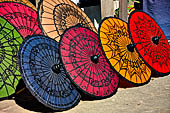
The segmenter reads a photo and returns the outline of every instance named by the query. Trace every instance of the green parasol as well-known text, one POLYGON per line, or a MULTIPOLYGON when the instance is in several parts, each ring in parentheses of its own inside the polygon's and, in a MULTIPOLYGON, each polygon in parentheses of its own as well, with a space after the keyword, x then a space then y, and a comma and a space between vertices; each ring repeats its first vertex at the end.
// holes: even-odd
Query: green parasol
POLYGON ((21 36, 14 27, 8 21, 1 17, 0 18, 0 98, 4 98, 9 96, 16 92, 15 91, 15 90, 18 83, 21 78, 19 70, 18 59, 18 55, 19 47, 23 40, 21 36))

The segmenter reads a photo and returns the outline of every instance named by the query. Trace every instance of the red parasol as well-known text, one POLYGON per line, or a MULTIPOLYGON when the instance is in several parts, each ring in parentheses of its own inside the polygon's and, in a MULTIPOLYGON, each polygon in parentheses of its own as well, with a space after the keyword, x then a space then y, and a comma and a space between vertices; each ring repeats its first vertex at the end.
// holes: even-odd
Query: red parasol
POLYGON ((136 46, 136 49, 140 56, 145 62, 147 65, 157 72, 164 75, 169 73, 170 71, 170 48, 167 40, 163 32, 159 26, 154 20, 154 19, 144 12, 140 11, 136 11, 132 13, 131 14, 129 18, 129 31, 131 38, 133 42, 136 46))
POLYGON ((111 95, 115 93, 118 86, 119 80, 119 79, 115 71, 112 70, 103 53, 100 46, 99 45, 98 35, 91 30, 86 28, 76 26, 76 27, 69 28, 63 35, 63 36, 60 42, 60 52, 62 60, 66 70, 68 73, 73 82, 82 90, 86 93, 92 96, 94 96, 100 98, 106 97, 111 95))
POLYGON ((18 31, 23 37, 24 38, 28 36, 28 35, 32 36, 30 35, 38 34, 42 34, 41 29, 39 27, 38 22, 37 15, 36 11, 29 7, 23 4, 14 2, 1 2, 0 5, 0 16, 2 16, 6 19, 14 26, 15 26, 18 31))

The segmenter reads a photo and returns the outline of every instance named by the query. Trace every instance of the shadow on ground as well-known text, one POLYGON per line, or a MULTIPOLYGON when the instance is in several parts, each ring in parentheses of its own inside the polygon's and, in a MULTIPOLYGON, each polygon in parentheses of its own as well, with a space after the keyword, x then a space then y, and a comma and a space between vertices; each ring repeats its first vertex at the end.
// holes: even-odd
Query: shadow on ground
MULTIPOLYGON (((44 113, 48 112, 49 113, 53 113, 58 111, 55 111, 47 107, 42 104, 33 96, 32 95, 29 91, 25 86, 24 81, 23 83, 22 79, 17 87, 16 92, 17 92, 14 96, 15 98, 14 99, 16 103, 16 104, 25 109, 32 111, 44 113)), ((123 79, 120 80, 119 88, 128 88, 137 87, 137 86, 130 83, 123 79)), ((80 92, 81 96, 81 100, 84 101, 92 101, 99 100, 98 98, 94 98, 90 96, 89 96, 81 91, 79 89, 78 91, 80 92)))
POLYGON ((122 78, 120 78, 119 87, 120 88, 127 88, 140 87, 137 85, 133 84, 122 78))
MULTIPOLYGON (((25 109, 32 111, 44 113, 51 113, 58 112, 53 110, 49 108, 48 108, 42 104, 33 96, 32 95, 25 86, 24 81, 23 83, 22 79, 17 87, 16 92, 18 92, 14 95, 12 96, 16 97, 14 99, 17 105, 18 105, 25 109), (24 89, 22 92, 21 89, 24 89)), ((138 86, 127 81, 122 78, 120 79, 119 88, 128 88, 141 87, 139 86, 138 86)), ((81 95, 81 100, 84 101, 92 101, 99 100, 88 95, 84 93, 79 90, 79 91, 81 95)), ((163 77, 163 76, 156 73, 157 72, 152 71, 152 77, 154 78, 163 77)))
POLYGON ((159 74, 156 72, 152 70, 152 73, 151 71, 152 75, 151 76, 155 78, 164 77, 163 75, 159 74))
POLYGON ((15 98, 14 99, 16 103, 17 104, 25 109, 32 111, 46 113, 46 112, 50 113, 57 112, 53 110, 49 108, 48 108, 42 104, 33 96, 32 95, 25 86, 22 80, 21 80, 18 86, 17 87, 17 91, 15 91, 19 93, 17 94, 15 94, 15 98), (20 92, 21 88, 22 90, 24 87, 24 90, 20 92))

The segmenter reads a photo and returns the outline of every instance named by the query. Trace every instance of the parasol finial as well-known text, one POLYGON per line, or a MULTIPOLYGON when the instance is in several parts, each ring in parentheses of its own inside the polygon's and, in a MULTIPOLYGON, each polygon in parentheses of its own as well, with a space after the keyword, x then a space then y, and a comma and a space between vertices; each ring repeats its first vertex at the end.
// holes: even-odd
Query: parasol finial
POLYGON ((57 74, 61 73, 60 67, 59 63, 58 65, 56 64, 54 64, 51 68, 53 72, 57 74))
POLYGON ((95 55, 91 56, 91 61, 96 64, 99 62, 99 55, 95 55))
POLYGON ((134 47, 135 49, 136 44, 131 44, 127 45, 127 47, 128 51, 133 52, 134 52, 134 47))
POLYGON ((162 36, 157 37, 159 36, 156 36, 152 38, 152 42, 157 45, 158 45, 159 41, 159 40, 161 37, 162 36))

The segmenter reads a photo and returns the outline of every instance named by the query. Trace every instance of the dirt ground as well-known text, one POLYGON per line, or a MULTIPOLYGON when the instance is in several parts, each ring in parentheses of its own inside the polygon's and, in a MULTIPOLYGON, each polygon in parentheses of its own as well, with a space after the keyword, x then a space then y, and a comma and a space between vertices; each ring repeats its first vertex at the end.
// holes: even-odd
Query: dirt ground
MULTIPOLYGON (((85 99, 81 100, 79 104, 73 108, 69 110, 65 111, 62 112, 65 113, 170 113, 170 76, 166 76, 164 77, 152 78, 150 82, 147 84, 139 87, 123 88, 119 88, 116 94, 109 98, 101 100, 97 100, 85 99)), ((34 99, 31 95, 28 94, 28 97, 20 95, 14 99, 0 101, 0 113, 34 113, 38 112, 43 113, 59 113, 54 111, 53 111, 45 107, 34 99)))

